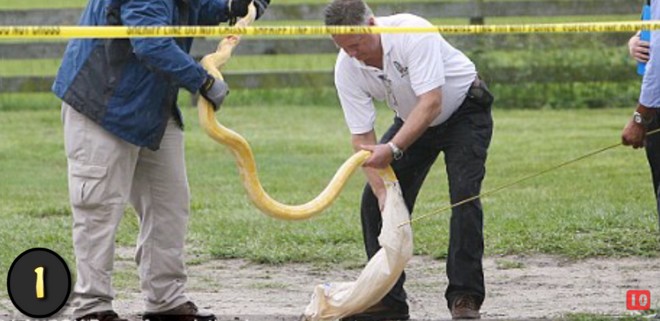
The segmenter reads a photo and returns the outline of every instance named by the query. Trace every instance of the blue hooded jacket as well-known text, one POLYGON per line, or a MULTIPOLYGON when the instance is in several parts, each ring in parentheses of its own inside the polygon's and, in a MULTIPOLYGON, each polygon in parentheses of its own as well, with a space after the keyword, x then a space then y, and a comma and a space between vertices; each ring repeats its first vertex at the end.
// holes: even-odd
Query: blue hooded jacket
MULTIPOLYGON (((174 117, 182 127, 180 112, 176 104, 179 87, 195 93, 201 86, 208 74, 189 54, 193 38, 132 38, 128 39, 74 39, 69 42, 52 89, 59 98, 115 135, 135 145, 152 149, 158 149, 169 118, 174 117)), ((80 25, 96 26, 109 25, 143 26, 194 25, 215 25, 228 20, 227 0, 90 0, 81 17, 80 25)))

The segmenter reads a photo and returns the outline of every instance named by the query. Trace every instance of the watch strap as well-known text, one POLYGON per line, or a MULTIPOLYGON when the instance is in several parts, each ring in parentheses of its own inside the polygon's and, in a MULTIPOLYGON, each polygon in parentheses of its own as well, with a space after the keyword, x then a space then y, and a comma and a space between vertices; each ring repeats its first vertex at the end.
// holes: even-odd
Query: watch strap
POLYGON ((387 144, 390 148, 392 152, 393 158, 394 160, 398 160, 402 158, 404 153, 403 152, 397 145, 390 141, 387 144))

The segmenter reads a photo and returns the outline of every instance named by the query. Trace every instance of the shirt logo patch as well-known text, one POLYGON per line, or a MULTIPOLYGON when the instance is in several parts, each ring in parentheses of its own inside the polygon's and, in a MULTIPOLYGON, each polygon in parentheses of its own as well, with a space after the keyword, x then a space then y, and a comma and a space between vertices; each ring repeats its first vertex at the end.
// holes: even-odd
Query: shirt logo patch
POLYGON ((401 78, 408 76, 408 67, 403 67, 398 61, 394 61, 393 63, 398 72, 401 74, 401 78))

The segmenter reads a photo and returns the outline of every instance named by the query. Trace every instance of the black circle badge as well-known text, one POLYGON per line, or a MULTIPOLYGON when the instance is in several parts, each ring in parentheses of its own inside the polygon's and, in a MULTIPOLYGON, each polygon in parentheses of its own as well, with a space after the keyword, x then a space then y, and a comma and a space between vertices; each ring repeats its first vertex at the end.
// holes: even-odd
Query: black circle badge
POLYGON ((71 289, 71 274, 63 258, 53 251, 45 248, 33 248, 22 253, 14 260, 9 270, 7 281, 7 288, 9 296, 14 306, 24 315, 34 318, 45 318, 57 313, 67 302, 71 289))

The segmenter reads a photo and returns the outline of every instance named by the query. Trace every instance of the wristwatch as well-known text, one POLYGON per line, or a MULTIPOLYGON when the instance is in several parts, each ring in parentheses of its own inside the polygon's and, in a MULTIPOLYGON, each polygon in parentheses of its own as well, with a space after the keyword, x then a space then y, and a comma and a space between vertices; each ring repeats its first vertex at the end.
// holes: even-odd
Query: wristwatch
POLYGON ((650 123, 652 119, 644 119, 644 118, 640 112, 636 111, 633 114, 633 118, 632 118, 634 123, 646 126, 650 123))
POLYGON ((391 141, 386 144, 390 147, 393 157, 394 160, 398 160, 402 158, 404 153, 401 149, 392 142, 391 141))

